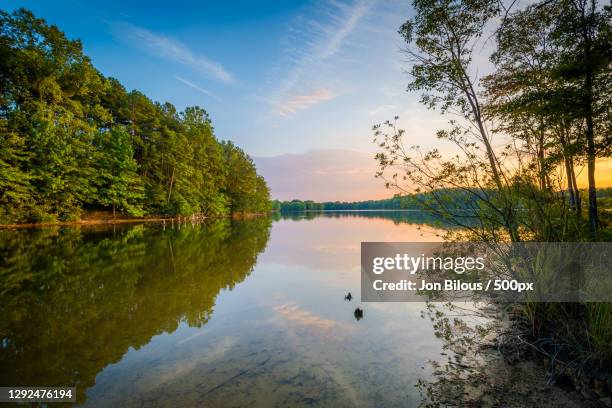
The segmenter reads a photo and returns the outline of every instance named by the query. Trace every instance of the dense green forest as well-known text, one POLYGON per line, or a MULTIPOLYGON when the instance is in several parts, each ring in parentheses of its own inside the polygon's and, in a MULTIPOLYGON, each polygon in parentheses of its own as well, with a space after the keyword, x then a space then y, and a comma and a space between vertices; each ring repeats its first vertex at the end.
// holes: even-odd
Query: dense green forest
POLYGON ((218 142, 208 113, 200 107, 189 107, 180 113, 172 104, 155 102, 137 90, 127 91, 117 79, 104 77, 83 52, 81 41, 66 38, 63 32, 23 8, 11 14, 0 11, 0 223, 76 220, 85 209, 119 211, 130 216, 198 214, 211 217, 240 212, 261 212, 269 210, 269 190, 263 178, 258 175, 250 157, 232 142, 218 142))
MULTIPOLYGON (((296 199, 289 201, 273 200, 272 205, 273 210, 285 213, 308 211, 360 210, 440 210, 439 200, 443 197, 457 209, 467 209, 477 211, 478 204, 473 195, 463 190, 451 189, 437 190, 435 194, 424 193, 400 195, 386 199, 345 202, 335 201, 316 202, 312 200, 300 200, 296 199)), ((612 188, 600 188, 597 192, 597 196, 603 209, 612 208, 612 188)), ((582 200, 588 198, 588 191, 579 189, 578 193, 582 200)), ((563 197, 564 192, 560 191, 558 196, 563 197)), ((492 189, 488 194, 494 194, 492 189)))

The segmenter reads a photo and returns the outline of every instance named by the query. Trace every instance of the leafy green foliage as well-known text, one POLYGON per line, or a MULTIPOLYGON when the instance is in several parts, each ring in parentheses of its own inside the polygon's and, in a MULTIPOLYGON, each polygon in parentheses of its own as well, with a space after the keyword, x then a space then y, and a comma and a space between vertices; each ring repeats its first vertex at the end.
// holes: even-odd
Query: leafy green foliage
POLYGON ((256 173, 254 164, 249 156, 244 153, 244 151, 230 142, 223 142, 222 145, 228 170, 228 177, 225 191, 230 200, 232 212, 266 212, 271 210, 271 204, 269 200, 269 190, 263 178, 256 173))
POLYGON ((118 208, 133 216, 143 216, 142 202, 144 195, 144 189, 137 173, 137 164, 133 157, 133 148, 129 135, 122 126, 116 126, 111 131, 99 133, 99 166, 98 183, 99 203, 108 206, 112 206, 113 212, 118 208))
POLYGON ((81 42, 68 39, 57 27, 48 25, 23 8, 11 14, 0 11, 0 205, 0 223, 77 219, 82 211, 90 209, 119 211, 132 217, 152 214, 221 216, 233 209, 242 212, 256 212, 269 210, 269 190, 246 154, 231 144, 223 145, 217 141, 210 118, 204 109, 192 106, 179 113, 171 103, 155 103, 138 91, 128 92, 116 79, 106 78, 98 72, 83 53, 81 42))

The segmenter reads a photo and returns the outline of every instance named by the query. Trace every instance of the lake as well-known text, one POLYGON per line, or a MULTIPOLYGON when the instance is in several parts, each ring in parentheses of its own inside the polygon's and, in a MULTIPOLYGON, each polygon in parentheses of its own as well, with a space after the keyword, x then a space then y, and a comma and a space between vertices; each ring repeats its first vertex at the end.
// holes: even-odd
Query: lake
POLYGON ((415 383, 431 376, 429 361, 441 359, 442 341, 436 338, 430 321, 421 317, 424 303, 360 303, 360 241, 438 241, 429 216, 414 212, 336 212, 217 222, 208 225, 150 224, 7 230, 0 231, 0 385, 76 386, 79 406, 208 406, 416 406, 421 399, 415 383), (355 319, 354 310, 359 306, 365 311, 362 319, 355 319), (354 297, 351 302, 343 298, 350 291, 354 297))

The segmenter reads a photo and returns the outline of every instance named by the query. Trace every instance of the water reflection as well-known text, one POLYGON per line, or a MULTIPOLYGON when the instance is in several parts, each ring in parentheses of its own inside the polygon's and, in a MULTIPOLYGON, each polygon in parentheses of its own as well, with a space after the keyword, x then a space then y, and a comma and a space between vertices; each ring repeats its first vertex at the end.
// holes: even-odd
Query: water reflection
POLYGON ((444 227, 449 227, 449 224, 441 218, 430 211, 408 210, 335 210, 333 211, 318 211, 298 212, 276 213, 273 215, 273 219, 310 220, 317 218, 354 218, 379 219, 391 221, 395 224, 401 224, 424 225, 437 228, 444 227))
POLYGON ((360 241, 432 241, 436 231, 419 229, 417 224, 384 217, 333 215, 326 214, 304 220, 280 219, 273 223, 265 218, 204 226, 183 226, 180 230, 144 225, 99 230, 67 228, 0 232, 0 338, 0 385, 77 385, 79 402, 88 406, 360 406, 414 406, 418 404, 417 379, 428 375, 428 360, 438 359, 441 346, 428 322, 420 318, 422 304, 360 303, 360 241), (344 298, 351 291, 352 301, 344 298), (363 311, 357 318, 356 307, 363 311))
POLYGON ((259 253, 265 248, 269 235, 270 220, 259 219, 247 222, 222 222, 207 226, 184 226, 174 229, 143 225, 105 228, 98 230, 73 228, 0 231, 0 337, 2 341, 0 352, 0 385, 40 385, 57 386, 71 384, 77 387, 78 401, 83 403, 86 389, 93 385, 96 375, 109 364, 119 361, 128 350, 142 348, 155 335, 174 332, 182 323, 192 327, 201 327, 210 319, 217 294, 224 288, 231 289, 250 273, 259 253))

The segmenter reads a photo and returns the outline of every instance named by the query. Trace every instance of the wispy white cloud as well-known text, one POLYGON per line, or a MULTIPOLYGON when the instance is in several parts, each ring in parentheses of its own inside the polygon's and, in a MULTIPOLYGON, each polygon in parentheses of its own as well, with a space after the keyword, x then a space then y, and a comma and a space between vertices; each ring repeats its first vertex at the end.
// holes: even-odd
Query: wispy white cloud
POLYGON ((312 106, 318 103, 332 98, 346 91, 346 87, 341 82, 324 72, 328 66, 338 66, 337 61, 331 61, 332 58, 337 58, 346 45, 351 34, 355 32, 361 22, 371 9, 375 0, 359 0, 354 3, 331 2, 315 17, 309 19, 300 14, 289 27, 289 33, 286 39, 286 54, 280 68, 274 74, 273 94, 266 98, 271 105, 274 113, 284 116, 290 116, 298 111, 312 106), (328 89, 327 94, 322 94, 321 89, 328 89))
POLYGON ((175 74, 174 78, 179 81, 188 86, 206 95, 216 98, 216 95, 209 91, 190 81, 175 74))
POLYGON ((299 110, 304 109, 322 102, 335 98, 338 95, 327 89, 318 89, 306 94, 294 95, 289 99, 280 104, 275 111, 282 116, 289 116, 299 110))
POLYGON ((112 34, 119 40, 141 49, 150 54, 171 61, 189 66, 205 76, 218 80, 225 83, 235 83, 235 78, 220 63, 212 60, 205 56, 196 54, 187 47, 179 42, 141 27, 131 24, 123 22, 111 23, 112 34))
POLYGON ((325 58, 337 53, 348 35, 352 32, 360 21, 369 10, 371 6, 372 2, 361 1, 351 6, 347 6, 342 4, 338 4, 343 13, 339 20, 340 24, 334 29, 331 30, 331 34, 327 40, 323 44, 323 48, 320 57, 325 58))

